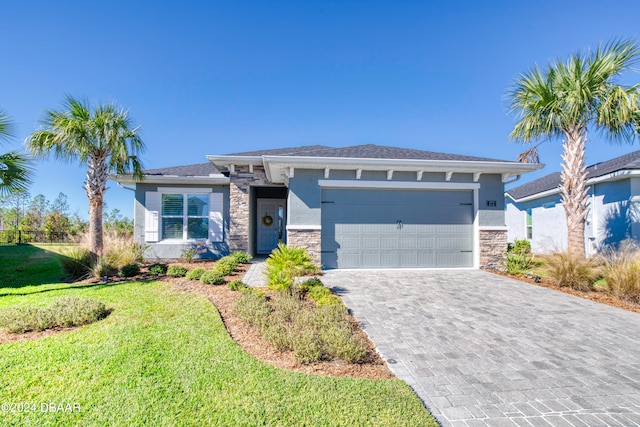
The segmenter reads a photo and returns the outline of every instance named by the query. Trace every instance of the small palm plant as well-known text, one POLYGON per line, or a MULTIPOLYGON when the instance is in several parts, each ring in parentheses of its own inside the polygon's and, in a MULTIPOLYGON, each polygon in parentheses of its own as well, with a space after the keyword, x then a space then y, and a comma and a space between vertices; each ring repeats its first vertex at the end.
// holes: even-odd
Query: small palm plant
POLYGON ((295 282, 295 279, 304 275, 319 272, 318 266, 314 264, 312 258, 305 248, 296 246, 288 246, 283 243, 279 243, 278 247, 272 251, 266 261, 266 274, 268 281, 268 288, 280 291, 290 290, 295 282))

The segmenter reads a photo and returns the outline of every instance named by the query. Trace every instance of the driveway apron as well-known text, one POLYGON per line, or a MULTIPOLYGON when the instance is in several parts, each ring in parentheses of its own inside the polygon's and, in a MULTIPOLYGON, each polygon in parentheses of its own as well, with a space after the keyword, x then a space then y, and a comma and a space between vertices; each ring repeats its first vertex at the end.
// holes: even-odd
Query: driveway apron
POLYGON ((409 384, 443 426, 640 426, 640 314, 604 305, 548 289, 477 270, 331 270, 324 273, 323 282, 340 294, 395 374, 409 384))

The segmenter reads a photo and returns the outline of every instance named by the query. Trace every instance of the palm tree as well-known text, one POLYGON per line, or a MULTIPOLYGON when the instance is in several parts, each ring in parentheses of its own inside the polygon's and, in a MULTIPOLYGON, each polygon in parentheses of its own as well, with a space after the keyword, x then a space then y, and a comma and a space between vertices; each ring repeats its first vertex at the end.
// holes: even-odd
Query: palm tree
POLYGON ((102 226, 103 206, 103 198, 110 173, 132 173, 135 178, 142 179, 142 164, 137 156, 144 151, 144 145, 139 135, 139 127, 134 127, 127 111, 108 104, 99 105, 92 111, 85 102, 69 96, 64 101, 62 110, 45 110, 45 117, 42 122, 43 129, 35 132, 28 137, 26 143, 34 157, 45 158, 51 155, 55 158, 65 161, 77 161, 87 166, 86 177, 84 185, 90 206, 89 231, 90 251, 94 257, 101 256, 103 251, 103 230, 102 226))
MULTIPOLYGON (((24 156, 14 151, 0 154, 0 195, 14 194, 20 192, 26 191, 31 181, 31 169, 29 160, 24 156)), ((0 110, 0 143, 12 137, 11 126, 11 122, 8 116, 0 110)))
MULTIPOLYGON (((590 125, 613 141, 633 143, 638 136, 640 122, 639 95, 638 86, 627 86, 616 84, 617 77, 632 66, 638 58, 640 50, 637 44, 630 40, 614 40, 586 54, 575 53, 566 60, 558 60, 542 71, 536 66, 517 78, 508 94, 512 114, 517 115, 518 121, 509 135, 511 140, 529 143, 542 139, 563 139, 562 169, 560 190, 567 221, 569 252, 584 257, 584 239, 585 221, 588 211, 588 190, 586 186, 585 147, 590 125)), ((537 146, 520 155, 526 161, 537 160, 537 146)))

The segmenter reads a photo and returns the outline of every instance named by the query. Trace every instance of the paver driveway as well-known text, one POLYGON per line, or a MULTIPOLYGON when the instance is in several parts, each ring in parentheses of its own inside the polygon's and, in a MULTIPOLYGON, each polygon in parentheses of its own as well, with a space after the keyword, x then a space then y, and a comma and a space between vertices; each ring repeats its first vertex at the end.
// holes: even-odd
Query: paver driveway
POLYGON ((442 425, 479 426, 525 425, 544 426, 640 426, 640 315, 478 270, 445 270, 349 271, 334 270, 325 272, 324 283, 338 292, 374 342, 384 359, 398 362, 388 364, 397 375, 410 384, 442 425))

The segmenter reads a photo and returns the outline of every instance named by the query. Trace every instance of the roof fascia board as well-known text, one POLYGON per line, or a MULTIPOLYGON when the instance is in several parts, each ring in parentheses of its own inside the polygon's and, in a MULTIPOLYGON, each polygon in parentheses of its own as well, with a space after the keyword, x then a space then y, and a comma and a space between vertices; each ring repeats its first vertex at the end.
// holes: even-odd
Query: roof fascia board
POLYGON ((358 170, 356 169, 379 171, 387 171, 392 168, 394 171, 429 172, 476 173, 486 173, 501 174, 508 173, 512 175, 517 175, 541 169, 545 165, 539 164, 530 164, 511 162, 443 160, 386 159, 356 158, 326 157, 276 156, 264 156, 264 163, 267 175, 272 182, 285 180, 283 171, 290 168, 313 169, 358 170))
POLYGON ((146 183, 153 184, 197 184, 220 185, 229 184, 229 178, 221 174, 216 174, 207 177, 167 176, 145 176, 143 180, 137 180, 131 175, 109 175, 109 178, 121 184, 142 184, 146 183))
MULTIPOLYGON (((591 178, 586 181, 587 186, 604 182, 612 182, 636 176, 640 176, 640 170, 620 170, 602 176, 591 178)), ((517 199, 505 192, 505 195, 517 202, 525 202, 542 198, 560 193, 560 187, 548 190, 517 199)))
POLYGON ((256 165, 263 165, 263 156, 240 156, 218 155, 207 155, 206 158, 211 162, 216 165, 220 165, 227 166, 232 164, 239 165, 247 165, 251 164, 255 166, 256 165))

